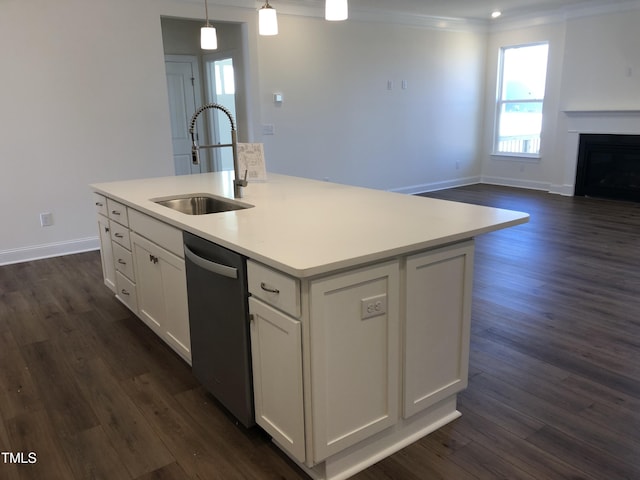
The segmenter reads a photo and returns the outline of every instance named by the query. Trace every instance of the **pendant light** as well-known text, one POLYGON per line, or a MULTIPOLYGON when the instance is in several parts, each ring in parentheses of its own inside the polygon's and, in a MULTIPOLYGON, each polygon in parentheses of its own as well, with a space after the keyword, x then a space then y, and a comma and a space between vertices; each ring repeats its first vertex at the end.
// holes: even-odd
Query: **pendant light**
POLYGON ((348 5, 347 0, 326 0, 325 7, 325 19, 329 21, 340 21, 348 19, 348 5))
POLYGON ((277 19, 276 10, 270 5, 268 0, 266 0, 265 4, 260 8, 258 12, 259 16, 259 34, 265 36, 270 36, 278 34, 278 26, 277 19))
POLYGON ((208 9, 207 0, 205 0, 205 7, 206 21, 205 26, 201 27, 201 48, 204 50, 217 50, 217 38, 216 29, 209 22, 208 13, 208 9))

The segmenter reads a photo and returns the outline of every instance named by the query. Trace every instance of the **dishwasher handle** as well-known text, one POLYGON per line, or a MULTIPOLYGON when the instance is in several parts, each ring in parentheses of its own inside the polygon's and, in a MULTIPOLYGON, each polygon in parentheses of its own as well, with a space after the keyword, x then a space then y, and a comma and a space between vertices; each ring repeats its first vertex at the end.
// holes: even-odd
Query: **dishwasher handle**
POLYGON ((210 261, 201 257, 196 254, 186 245, 184 245, 185 255, 189 260, 198 266, 212 273, 224 276, 233 279, 238 279, 238 269, 210 261))

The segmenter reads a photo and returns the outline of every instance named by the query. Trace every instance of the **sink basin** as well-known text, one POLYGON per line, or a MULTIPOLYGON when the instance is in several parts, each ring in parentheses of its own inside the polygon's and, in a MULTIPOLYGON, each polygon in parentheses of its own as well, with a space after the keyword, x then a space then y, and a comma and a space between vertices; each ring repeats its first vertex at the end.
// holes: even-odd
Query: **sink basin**
POLYGON ((199 215, 210 214, 250 208, 254 205, 245 204, 224 198, 201 194, 189 195, 152 200, 158 204, 189 215, 199 215))

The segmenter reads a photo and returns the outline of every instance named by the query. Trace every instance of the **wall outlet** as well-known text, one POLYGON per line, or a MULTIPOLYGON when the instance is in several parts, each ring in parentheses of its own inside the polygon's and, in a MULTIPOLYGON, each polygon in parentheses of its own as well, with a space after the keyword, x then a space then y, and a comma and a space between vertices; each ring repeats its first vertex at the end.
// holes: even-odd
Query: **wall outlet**
POLYGON ((50 226, 53 225, 53 218, 52 213, 48 212, 45 212, 40 214, 40 222, 42 227, 50 226))
POLYGON ((381 315, 387 314, 387 294, 382 294, 380 295, 374 296, 362 299, 361 302, 361 317, 363 320, 381 315))

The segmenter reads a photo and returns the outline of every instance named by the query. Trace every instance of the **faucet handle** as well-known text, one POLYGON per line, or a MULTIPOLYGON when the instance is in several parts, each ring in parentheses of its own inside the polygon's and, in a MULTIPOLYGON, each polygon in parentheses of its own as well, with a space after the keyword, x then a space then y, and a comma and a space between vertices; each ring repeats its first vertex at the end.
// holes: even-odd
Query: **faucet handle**
POLYGON ((238 185, 243 187, 248 185, 247 178, 248 173, 248 169, 245 169, 243 178, 241 180, 237 180, 237 182, 236 182, 238 185))

